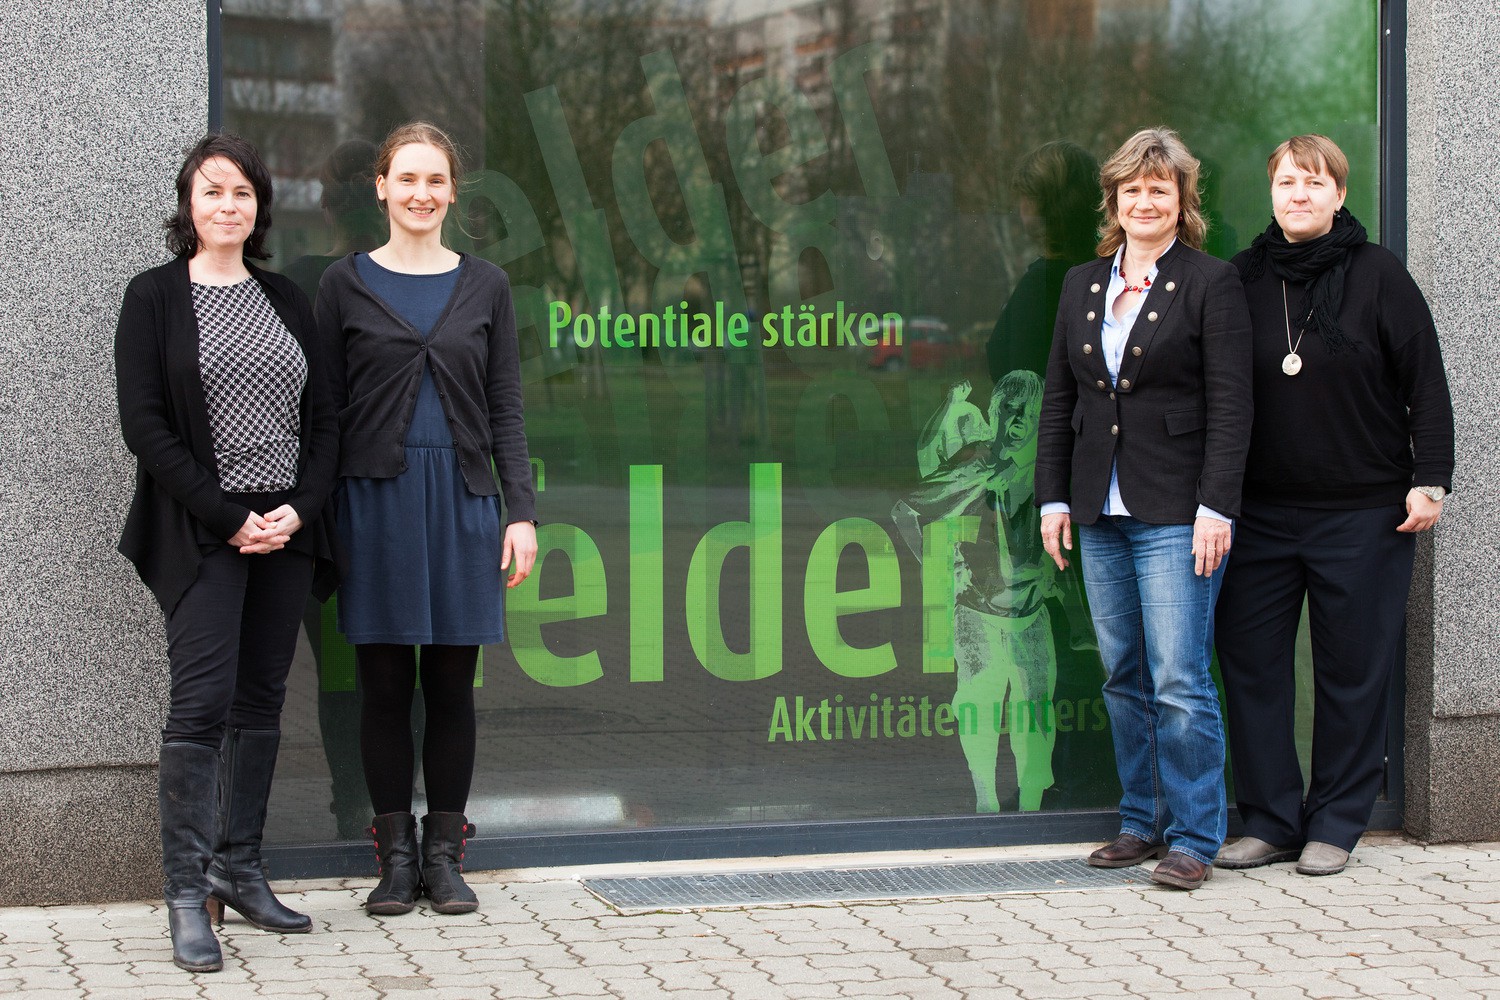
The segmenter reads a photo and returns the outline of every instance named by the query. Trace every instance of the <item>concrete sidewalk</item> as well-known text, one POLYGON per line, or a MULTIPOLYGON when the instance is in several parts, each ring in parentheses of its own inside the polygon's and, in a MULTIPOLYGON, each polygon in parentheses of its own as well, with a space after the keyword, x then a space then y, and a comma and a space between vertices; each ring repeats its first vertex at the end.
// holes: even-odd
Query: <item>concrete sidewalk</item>
POLYGON ((40 1000, 127 998, 496 998, 597 997, 762 1000, 826 997, 997 998, 1195 997, 1282 1000, 1328 997, 1500 998, 1500 844, 1421 846, 1391 837, 1370 837, 1343 875, 1308 879, 1284 864, 1245 872, 1222 872, 1193 894, 1153 886, 940 900, 812 905, 621 915, 585 891, 577 880, 583 876, 744 869, 1076 856, 1080 848, 1054 847, 480 873, 471 877, 482 903, 479 914, 444 917, 424 907, 406 916, 373 920, 360 908, 369 880, 277 883, 287 903, 313 915, 314 933, 282 937, 257 931, 231 913, 221 931, 225 971, 193 976, 172 966, 162 906, 150 903, 0 909, 0 996, 40 1000))

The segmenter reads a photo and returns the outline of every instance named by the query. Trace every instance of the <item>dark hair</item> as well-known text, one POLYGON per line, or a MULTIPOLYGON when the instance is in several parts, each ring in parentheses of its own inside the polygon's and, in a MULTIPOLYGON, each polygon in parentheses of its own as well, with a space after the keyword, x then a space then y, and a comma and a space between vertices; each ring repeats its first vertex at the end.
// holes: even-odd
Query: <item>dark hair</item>
POLYGON ((207 135, 188 151, 176 179, 177 209, 165 222, 167 248, 178 257, 191 256, 198 250, 198 237, 192 218, 191 199, 194 179, 206 161, 215 157, 222 157, 235 164, 250 182, 256 197, 256 219, 251 233, 244 246, 244 257, 267 260, 271 255, 263 246, 272 221, 271 214, 273 195, 270 173, 253 145, 237 135, 225 133, 207 135))
POLYGON ((375 207, 376 200, 374 182, 377 147, 367 140, 356 138, 341 143, 329 154, 322 166, 319 176, 322 190, 320 204, 324 210, 335 216, 351 211, 375 207))
POLYGON ((1077 144, 1067 140, 1055 140, 1038 147, 1021 160, 1012 182, 1013 191, 1033 201, 1043 221, 1045 256, 1079 264, 1093 257, 1098 225, 1098 206, 1100 198, 1099 166, 1093 155, 1077 144))

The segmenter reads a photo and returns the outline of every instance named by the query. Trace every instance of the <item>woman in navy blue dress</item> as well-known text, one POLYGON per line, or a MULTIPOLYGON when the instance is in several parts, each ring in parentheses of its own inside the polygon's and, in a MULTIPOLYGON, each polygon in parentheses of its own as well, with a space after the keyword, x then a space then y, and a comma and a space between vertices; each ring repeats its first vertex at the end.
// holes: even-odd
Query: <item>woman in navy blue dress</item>
POLYGON ((436 126, 418 121, 393 130, 376 155, 376 193, 391 225, 389 242, 368 253, 352 253, 329 267, 320 286, 317 313, 320 331, 344 349, 333 365, 340 416, 340 532, 351 562, 339 596, 339 627, 355 648, 361 691, 361 756, 375 815, 373 827, 381 878, 365 905, 370 914, 407 913, 424 892, 438 912, 461 913, 477 909, 477 898, 459 874, 464 843, 474 832, 465 815, 475 753, 473 684, 479 646, 503 639, 502 575, 512 588, 529 576, 537 552, 534 491, 524 431, 515 323, 508 279, 501 269, 481 259, 452 251, 442 243, 442 223, 456 199, 461 169, 454 143, 436 126), (409 720, 418 673, 427 717, 422 755, 427 807, 419 857, 412 794, 415 753, 409 720))

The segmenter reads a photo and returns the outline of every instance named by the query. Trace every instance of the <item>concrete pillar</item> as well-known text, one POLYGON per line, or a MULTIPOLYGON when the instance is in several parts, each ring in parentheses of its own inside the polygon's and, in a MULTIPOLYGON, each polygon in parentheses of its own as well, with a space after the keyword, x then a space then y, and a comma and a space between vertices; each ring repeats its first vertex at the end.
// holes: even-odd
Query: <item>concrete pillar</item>
POLYGON ((157 747, 167 685, 161 615, 126 560, 114 548, 131 488, 133 461, 120 443, 111 346, 123 286, 132 274, 166 259, 161 227, 181 151, 203 133, 207 120, 206 5, 202 0, 122 0, 85 4, 20 0, 6 5, 6 37, 0 45, 0 360, 6 383, 0 401, 0 640, 0 904, 141 898, 159 893, 161 879, 155 801, 157 747))
POLYGON ((1500 178, 1495 159, 1500 128, 1500 94, 1494 85, 1494 68, 1500 61, 1500 0, 1408 0, 1408 256, 1410 268, 1432 305, 1453 393, 1457 428, 1456 490, 1433 537, 1421 545, 1409 616, 1406 722, 1406 828, 1413 836, 1430 841, 1500 839, 1500 627, 1500 449, 1496 445, 1500 395, 1500 233, 1496 223, 1500 178))

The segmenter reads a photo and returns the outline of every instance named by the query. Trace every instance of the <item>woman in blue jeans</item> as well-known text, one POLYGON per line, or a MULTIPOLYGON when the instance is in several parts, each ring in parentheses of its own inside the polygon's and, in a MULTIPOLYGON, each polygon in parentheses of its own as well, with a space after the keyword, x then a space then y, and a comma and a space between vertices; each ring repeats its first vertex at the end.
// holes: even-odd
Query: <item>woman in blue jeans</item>
POLYGON ((1042 407, 1035 490, 1044 547, 1060 568, 1067 567, 1074 522, 1078 525, 1086 590, 1107 675, 1104 687, 1122 790, 1120 835, 1087 859, 1095 867, 1125 867, 1167 853, 1151 876, 1157 883, 1191 890, 1209 878, 1225 833, 1224 746, 1216 691, 1210 675, 1214 607, 1237 516, 1251 417, 1250 324, 1242 288, 1234 267, 1198 251, 1206 230, 1198 190, 1199 163, 1169 129, 1145 129, 1130 138, 1101 168, 1103 224, 1097 259, 1069 270, 1061 294, 1042 407))

